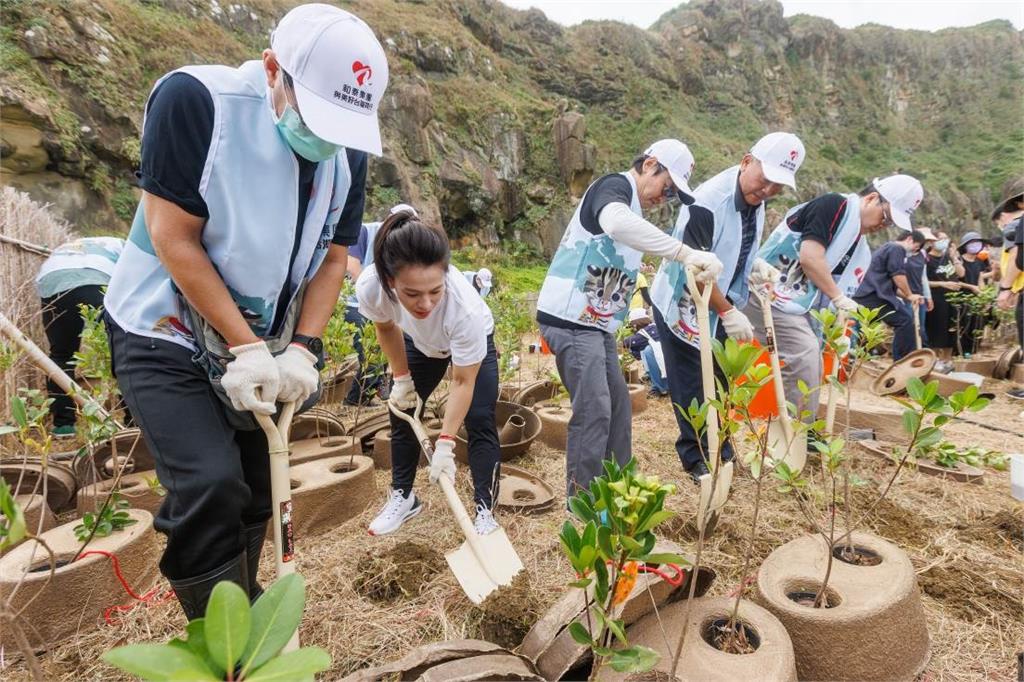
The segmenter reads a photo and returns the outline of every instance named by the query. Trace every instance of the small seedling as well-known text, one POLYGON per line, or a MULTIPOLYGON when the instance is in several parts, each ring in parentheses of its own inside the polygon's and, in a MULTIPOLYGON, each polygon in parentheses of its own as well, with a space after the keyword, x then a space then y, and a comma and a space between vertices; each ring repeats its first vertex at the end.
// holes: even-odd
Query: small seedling
POLYGON ((137 522, 127 511, 130 507, 129 502, 121 498, 119 493, 111 493, 109 502, 102 507, 98 513, 88 512, 83 515, 82 522, 73 528, 77 539, 81 542, 86 542, 93 537, 106 537, 137 522))

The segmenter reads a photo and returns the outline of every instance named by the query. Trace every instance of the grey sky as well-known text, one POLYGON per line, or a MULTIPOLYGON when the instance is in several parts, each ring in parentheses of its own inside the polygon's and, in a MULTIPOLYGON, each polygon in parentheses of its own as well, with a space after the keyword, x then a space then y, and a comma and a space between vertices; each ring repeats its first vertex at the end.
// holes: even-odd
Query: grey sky
MULTIPOLYGON (((785 16, 808 14, 829 18, 841 27, 851 28, 864 23, 876 23, 905 29, 934 30, 954 26, 969 26, 995 19, 1008 19, 1019 29, 1024 28, 1024 0, 781 0, 785 16)), ((571 25, 590 19, 611 19, 647 27, 665 12, 682 3, 681 0, 501 0, 507 5, 522 9, 533 7, 540 9, 552 20, 564 25, 571 25)))

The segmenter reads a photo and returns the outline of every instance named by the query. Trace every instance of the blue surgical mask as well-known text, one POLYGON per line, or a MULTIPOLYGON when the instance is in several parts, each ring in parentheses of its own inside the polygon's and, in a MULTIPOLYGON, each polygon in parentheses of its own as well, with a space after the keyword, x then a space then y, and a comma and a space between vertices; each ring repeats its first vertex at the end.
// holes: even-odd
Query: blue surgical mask
POLYGON ((983 244, 979 241, 974 241, 968 243, 965 248, 966 253, 973 255, 977 254, 983 249, 983 244))
POLYGON ((949 245, 949 239, 942 239, 944 240, 939 240, 935 242, 934 246, 935 250, 941 253, 945 252, 949 245))
POLYGON ((321 162, 337 154, 341 147, 317 137, 302 121, 299 114, 287 103, 280 117, 276 121, 276 126, 283 138, 295 153, 312 162, 321 162))

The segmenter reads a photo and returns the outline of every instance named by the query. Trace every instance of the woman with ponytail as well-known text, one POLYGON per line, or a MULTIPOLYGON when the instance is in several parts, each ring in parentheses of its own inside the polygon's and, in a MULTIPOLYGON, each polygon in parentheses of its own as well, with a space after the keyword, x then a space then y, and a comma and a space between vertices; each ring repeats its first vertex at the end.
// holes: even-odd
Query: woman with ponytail
MULTIPOLYGON (((469 443, 469 464, 473 480, 477 532, 484 536, 499 527, 492 514, 500 468, 499 443, 494 411, 498 395, 498 366, 493 337, 494 322, 488 306, 450 261, 449 240, 441 230, 424 224, 414 211, 403 211, 391 215, 381 226, 373 243, 374 263, 361 274, 355 286, 360 313, 375 324, 378 339, 392 369, 394 379, 388 403, 405 412, 415 408, 417 397, 426 401, 451 365, 452 379, 441 432, 436 445, 429 475, 431 482, 444 475, 455 481, 454 436, 465 420, 469 443)), ((369 528, 371 536, 394 532, 424 508, 412 490, 421 449, 409 425, 391 414, 392 490, 386 503, 369 528)))

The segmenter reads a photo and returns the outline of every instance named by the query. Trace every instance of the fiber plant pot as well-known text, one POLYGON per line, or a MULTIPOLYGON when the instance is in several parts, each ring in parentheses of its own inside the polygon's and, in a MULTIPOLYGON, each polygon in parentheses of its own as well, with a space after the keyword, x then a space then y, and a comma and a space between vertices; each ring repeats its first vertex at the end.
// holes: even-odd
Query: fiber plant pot
POLYGON ((529 384, 521 389, 513 395, 510 401, 528 407, 532 407, 537 403, 554 399, 560 391, 560 387, 556 383, 549 380, 544 380, 529 384))
POLYGON ((155 469, 155 461, 139 428, 129 428, 114 434, 111 438, 95 447, 92 457, 88 455, 74 458, 74 466, 79 487, 98 481, 112 478, 122 462, 124 474, 155 469))
MULTIPOLYGON (((122 499, 129 502, 131 509, 143 509, 155 516, 158 512, 165 498, 166 492, 162 496, 157 488, 150 484, 158 479, 155 471, 145 471, 136 473, 123 475, 120 481, 119 492, 122 499)), ((113 488, 114 478, 90 484, 77 491, 77 512, 79 517, 88 512, 96 512, 113 488)))
MULTIPOLYGON (((392 466, 391 451, 391 432, 389 428, 377 432, 373 438, 372 459, 376 469, 390 470, 392 466)), ((436 442, 436 438, 440 435, 442 422, 438 419, 431 419, 424 422, 425 429, 432 442, 436 442)), ((428 465, 426 457, 421 451, 417 467, 422 468, 428 465)))
POLYGON ((642 413, 647 407, 647 393, 649 389, 644 384, 638 383, 628 384, 632 412, 633 416, 642 413))
MULTIPOLYGON (((955 467, 945 467, 933 461, 921 458, 917 460, 914 466, 922 474, 943 478, 959 482, 965 482, 983 485, 984 470, 963 462, 957 462, 955 467)), ((856 441, 862 450, 872 456, 894 465, 898 462, 892 453, 897 447, 893 444, 880 440, 869 439, 856 441)))
POLYGON ((792 640, 799 680, 912 680, 926 667, 930 653, 930 642, 914 569, 908 556, 896 546, 874 535, 854 531, 852 541, 858 555, 871 560, 876 565, 856 565, 834 558, 827 593, 831 608, 816 608, 794 600, 814 597, 825 574, 828 555, 828 544, 818 535, 803 536, 773 551, 757 573, 757 600, 783 623, 792 640))
POLYGON ((496 504, 498 508, 530 514, 548 511, 555 505, 555 494, 553 488, 543 480, 527 470, 511 465, 502 465, 500 475, 499 491, 496 504))
POLYGON ((871 389, 874 394, 881 396, 895 394, 905 390, 908 380, 915 377, 923 380, 931 371, 936 361, 935 352, 929 349, 914 350, 886 369, 872 382, 871 389))
POLYGON ((499 384, 499 391, 498 400, 509 402, 513 402, 513 398, 519 389, 515 384, 506 384, 499 384))
POLYGON ((324 437, 313 437, 297 441, 292 441, 289 445, 289 459, 291 466, 311 461, 333 457, 362 454, 362 448, 359 440, 350 436, 337 435, 324 437))
MULTIPOLYGON (((586 677, 586 667, 591 657, 589 648, 576 642, 569 631, 569 625, 579 618, 582 623, 588 622, 584 615, 584 597, 580 588, 569 588, 532 627, 517 650, 535 662, 541 675, 547 680, 570 679, 582 679, 586 677)), ((616 617, 621 618, 626 626, 634 624, 656 609, 664 609, 664 605, 685 599, 689 592, 693 571, 685 569, 680 577, 669 566, 660 566, 669 578, 681 577, 676 585, 653 573, 643 572, 638 575, 636 582, 626 599, 616 610, 616 617)), ((702 568, 697 574, 694 596, 700 597, 710 588, 716 576, 713 571, 702 568)), ((659 540, 653 551, 684 554, 681 547, 674 542, 659 540)))
MULTIPOLYGON (((527 452, 542 430, 541 421, 533 410, 525 406, 503 401, 497 401, 495 409, 495 415, 499 433, 499 444, 501 461, 506 462, 519 458, 527 452)), ((456 435, 455 456, 460 463, 468 464, 468 437, 464 426, 456 435)))
MULTIPOLYGON (((297 539, 317 535, 332 529, 359 514, 374 502, 377 494, 373 463, 370 458, 360 455, 321 459, 300 464, 290 469, 292 504, 292 518, 297 539)), ((268 538, 272 538, 272 528, 268 527, 268 538)))
POLYGON ((386 679, 417 680, 421 682, 448 682, 452 680, 512 680, 541 682, 544 678, 537 675, 531 660, 485 640, 465 639, 429 643, 416 648, 397 661, 357 671, 342 679, 342 682, 378 682, 386 679))
POLYGON ((960 358, 953 361, 954 370, 958 372, 970 372, 992 377, 995 370, 998 358, 992 358, 984 359, 974 358, 966 359, 960 358))
MULTIPOLYGON (((38 535, 51 529, 57 525, 56 519, 45 500, 41 494, 27 495, 15 495, 15 501, 20 507, 25 520, 26 528, 34 534, 38 535)), ((13 550, 13 547, 0 551, 0 557, 13 550)))
POLYGON ((289 441, 294 442, 314 438, 327 438, 347 435, 347 430, 344 424, 336 415, 329 411, 318 407, 314 407, 294 417, 289 433, 289 441))
POLYGON ((41 494, 43 490, 43 484, 40 478, 45 476, 47 505, 56 514, 72 505, 78 485, 75 473, 70 465, 52 460, 44 467, 41 458, 30 457, 28 458, 14 458, 0 462, 0 476, 8 483, 14 495, 29 495, 34 491, 41 494))
POLYGON ((632 363, 629 368, 623 370, 623 376, 628 384, 638 384, 641 380, 641 373, 640 369, 637 365, 637 363, 632 363))
MULTIPOLYGON (((726 653, 710 643, 712 630, 715 624, 724 625, 732 611, 734 598, 719 596, 678 602, 662 607, 659 613, 650 613, 627 629, 627 638, 631 645, 641 645, 654 649, 660 656, 654 670, 667 674, 671 670, 678 638, 686 618, 690 623, 675 677, 682 681, 705 682, 744 680, 757 680, 761 682, 796 682, 797 674, 793 645, 783 624, 767 610, 748 600, 741 600, 737 617, 746 630, 748 641, 757 646, 753 652, 744 654, 726 653), (668 634, 668 647, 663 632, 668 634)), ((616 672, 609 665, 601 671, 601 681, 623 681, 631 678, 629 674, 616 672)))
POLYGON ((963 390, 969 386, 976 386, 980 388, 984 378, 980 373, 968 373, 956 372, 949 374, 942 374, 935 372, 931 372, 923 381, 926 383, 933 381, 938 381, 938 394, 944 397, 948 397, 957 392, 963 390))
POLYGON ((568 406, 545 404, 535 408, 535 412, 542 425, 539 437, 541 442, 553 449, 565 451, 567 445, 567 434, 569 422, 572 416, 572 409, 568 406))
MULTIPOLYGON (((54 552, 57 568, 49 580, 49 558, 46 552, 34 542, 24 542, 0 559, 0 599, 10 599, 15 585, 25 576, 21 586, 13 596, 11 606, 15 612, 23 609, 20 621, 32 626, 22 628, 33 649, 45 649, 70 641, 101 624, 105 608, 131 601, 116 575, 110 558, 98 554, 88 555, 88 551, 105 551, 115 556, 126 583, 139 595, 148 591, 157 581, 160 548, 149 511, 131 508, 128 513, 137 522, 106 537, 92 539, 83 556, 73 563, 69 563, 80 547, 73 530, 78 520, 54 528, 40 536, 54 552)), ((9 628, 0 628, 0 643, 10 651, 15 647, 9 628)))

